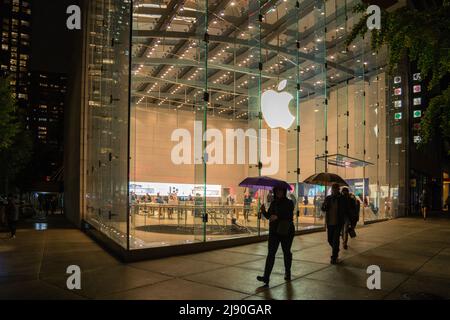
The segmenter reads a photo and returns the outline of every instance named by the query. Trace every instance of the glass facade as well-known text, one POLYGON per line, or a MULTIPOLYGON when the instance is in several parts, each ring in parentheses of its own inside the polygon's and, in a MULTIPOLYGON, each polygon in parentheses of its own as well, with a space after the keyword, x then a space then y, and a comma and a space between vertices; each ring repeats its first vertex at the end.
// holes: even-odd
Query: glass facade
POLYGON ((294 187, 290 196, 296 203, 297 210, 295 220, 297 231, 323 227, 324 220, 320 207, 328 188, 302 183, 311 174, 324 171, 336 173, 344 178, 361 201, 361 223, 399 216, 404 202, 404 146, 398 140, 405 132, 402 122, 397 117, 393 79, 385 73, 386 53, 370 51, 370 37, 359 38, 347 48, 344 40, 360 17, 351 10, 360 1, 342 0, 215 1, 165 0, 92 0, 88 17, 85 149, 85 221, 125 248, 130 250, 262 235, 268 232, 268 221, 257 216, 258 209, 270 196, 269 192, 239 187, 239 183, 248 176, 268 176, 285 180, 294 187))

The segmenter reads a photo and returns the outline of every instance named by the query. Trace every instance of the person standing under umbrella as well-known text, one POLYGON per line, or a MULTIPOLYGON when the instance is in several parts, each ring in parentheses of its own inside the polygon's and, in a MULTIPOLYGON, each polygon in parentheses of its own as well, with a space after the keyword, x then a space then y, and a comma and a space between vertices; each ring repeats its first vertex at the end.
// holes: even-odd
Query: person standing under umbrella
POLYGON ((327 233, 328 242, 332 249, 331 264, 337 264, 340 244, 340 237, 341 231, 346 220, 348 213, 348 207, 347 202, 341 194, 339 188, 339 184, 335 183, 332 186, 332 194, 326 197, 321 209, 326 213, 325 218, 326 223, 327 233))
POLYGON ((265 265, 264 275, 256 277, 258 281, 264 282, 267 287, 269 285, 270 277, 275 262, 275 258, 280 242, 283 251, 285 270, 285 280, 291 280, 291 273, 292 257, 291 248, 295 232, 294 222, 293 224, 294 205, 293 201, 287 198, 287 190, 283 187, 274 187, 273 191, 274 195, 274 198, 270 205, 269 209, 267 211, 264 205, 261 206, 261 213, 270 221, 269 226, 268 253, 265 265))

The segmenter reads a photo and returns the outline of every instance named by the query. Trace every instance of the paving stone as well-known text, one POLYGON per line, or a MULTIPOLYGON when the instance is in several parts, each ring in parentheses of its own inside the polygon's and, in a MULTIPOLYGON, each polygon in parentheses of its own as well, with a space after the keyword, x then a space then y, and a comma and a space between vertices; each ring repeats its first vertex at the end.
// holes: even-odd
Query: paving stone
POLYGON ((269 300, 271 299, 280 300, 360 300, 372 299, 376 300, 384 298, 388 293, 387 291, 375 290, 371 290, 349 286, 337 286, 326 282, 304 278, 300 278, 284 285, 278 286, 256 294, 269 300))
MULTIPOLYGON (((264 289, 262 287, 262 283, 257 281, 256 277, 262 273, 260 271, 233 267, 229 267, 184 277, 185 279, 213 286, 236 291, 249 294, 254 294, 264 289)), ((275 286, 285 282, 283 275, 277 274, 272 274, 270 281, 270 285, 275 286)))
POLYGON ((437 297, 441 299, 450 299, 450 280, 441 278, 434 277, 430 277, 418 276, 414 275, 393 291, 387 296, 384 298, 391 300, 406 300, 410 297, 427 295, 431 295, 437 297))
MULTIPOLYGON (((297 278, 324 268, 328 267, 328 264, 324 264, 305 261, 293 261, 291 268, 291 272, 292 278, 297 278)), ((258 260, 245 263, 235 266, 237 267, 247 269, 258 270, 262 274, 264 271, 265 263, 266 259, 265 258, 258 260)), ((284 276, 285 272, 284 263, 284 258, 276 258, 275 264, 272 272, 279 274, 284 276)))
POLYGON ((74 300, 82 299, 84 298, 71 291, 61 289, 38 280, 34 280, 30 281, 18 282, 0 286, 0 300, 18 299, 23 300, 74 300))
MULTIPOLYGON (((343 266, 346 264, 344 262, 343 265, 330 266, 317 272, 313 272, 305 277, 310 279, 323 281, 332 284, 336 284, 347 285, 355 287, 367 288, 367 279, 370 275, 363 269, 343 266)), ((408 276, 403 274, 387 272, 386 271, 381 273, 381 289, 387 291, 391 291, 394 289, 408 278, 408 276)))
MULTIPOLYGON (((97 298, 97 297, 145 286, 167 280, 172 278, 160 274, 126 266, 114 266, 81 273, 81 290, 77 290, 77 294, 90 298, 97 298)), ((65 275, 42 277, 41 279, 46 282, 67 291, 67 286, 66 282, 69 275, 65 275)))
POLYGON ((101 297, 102 299, 137 300, 217 300, 240 300, 249 295, 247 294, 241 293, 199 283, 189 281, 182 279, 173 279, 152 285, 135 289, 125 291, 101 297))
POLYGON ((201 261, 192 259, 189 259, 189 255, 184 258, 180 257, 173 257, 155 260, 138 262, 129 264, 129 266, 172 276, 176 276, 179 277, 203 272, 225 267, 223 264, 219 264, 205 261, 201 261))

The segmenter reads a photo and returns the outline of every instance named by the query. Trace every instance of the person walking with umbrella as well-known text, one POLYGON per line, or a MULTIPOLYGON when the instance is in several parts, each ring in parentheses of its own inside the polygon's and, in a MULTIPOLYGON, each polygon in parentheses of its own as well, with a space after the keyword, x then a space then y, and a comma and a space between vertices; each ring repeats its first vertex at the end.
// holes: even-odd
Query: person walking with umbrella
POLYGON ((321 211, 325 211, 325 220, 327 231, 328 242, 332 249, 332 254, 330 262, 332 264, 337 264, 340 244, 340 234, 349 213, 349 207, 348 202, 343 197, 340 192, 340 186, 348 186, 347 182, 337 174, 326 172, 321 172, 313 175, 304 180, 304 183, 310 184, 327 186, 332 185, 332 194, 326 197, 321 207, 321 211))
POLYGON ((270 281, 270 276, 275 262, 275 258, 280 242, 283 251, 285 268, 285 280, 291 281, 291 273, 292 257, 291 248, 295 232, 295 229, 293 221, 294 209, 294 205, 293 201, 287 198, 287 187, 280 185, 273 187, 274 198, 267 211, 264 205, 262 205, 260 211, 263 216, 270 221, 269 226, 268 253, 266 260, 264 272, 264 276, 258 276, 256 280, 264 282, 267 287, 270 281))
POLYGON ((325 218, 326 223, 327 235, 328 242, 332 249, 331 264, 337 264, 340 244, 340 237, 341 231, 346 220, 348 213, 348 205, 346 200, 340 192, 339 188, 339 184, 335 183, 332 186, 332 194, 326 197, 321 209, 326 213, 325 218))

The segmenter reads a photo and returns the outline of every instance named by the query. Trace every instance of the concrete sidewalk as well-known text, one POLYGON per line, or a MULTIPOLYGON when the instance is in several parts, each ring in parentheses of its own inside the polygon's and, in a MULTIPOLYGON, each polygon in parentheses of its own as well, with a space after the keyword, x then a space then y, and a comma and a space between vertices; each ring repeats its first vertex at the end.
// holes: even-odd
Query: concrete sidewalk
POLYGON ((57 226, 45 231, 22 229, 15 240, 6 240, 6 234, 0 234, 0 299, 313 299, 379 299, 450 298, 450 219, 432 218, 426 221, 416 218, 403 218, 362 227, 358 231, 358 237, 350 241, 348 251, 341 250, 341 265, 329 265, 330 250, 323 232, 295 237, 293 248, 293 280, 289 283, 285 283, 282 253, 280 249, 269 289, 261 288, 255 278, 263 272, 267 243, 261 243, 190 255, 136 263, 124 264, 112 257, 79 230, 57 226), (70 291, 66 289, 66 268, 72 264, 80 266, 82 271, 82 290, 70 291), (366 285, 366 268, 370 265, 378 265, 381 269, 381 290, 367 290, 366 285))

